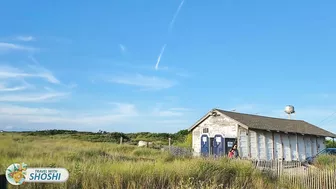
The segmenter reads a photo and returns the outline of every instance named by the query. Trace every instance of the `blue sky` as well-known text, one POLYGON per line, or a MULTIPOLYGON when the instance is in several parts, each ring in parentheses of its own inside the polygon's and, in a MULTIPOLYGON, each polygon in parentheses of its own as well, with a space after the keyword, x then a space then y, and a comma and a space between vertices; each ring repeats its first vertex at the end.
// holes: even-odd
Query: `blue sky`
POLYGON ((159 0, 146 0, 138 1, 124 0, 92 2, 58 0, 54 2, 48 1, 26 2, 11 1, 3 2, 0 11, 0 69, 0 129, 71 129, 91 131, 100 130, 130 132, 146 131, 155 132, 175 132, 181 129, 186 129, 212 108, 219 108, 227 110, 285 118, 284 107, 288 104, 294 105, 296 109, 295 119, 302 119, 336 133, 336 101, 335 75, 336 13, 336 2, 330 1, 241 1, 159 0))

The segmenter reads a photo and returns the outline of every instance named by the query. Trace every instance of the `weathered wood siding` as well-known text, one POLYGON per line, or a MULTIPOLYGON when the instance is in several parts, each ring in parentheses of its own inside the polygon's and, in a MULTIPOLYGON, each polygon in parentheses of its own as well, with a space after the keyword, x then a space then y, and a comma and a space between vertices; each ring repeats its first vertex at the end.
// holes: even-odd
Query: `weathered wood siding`
POLYGON ((272 132, 266 132, 265 134, 266 138, 266 142, 267 154, 267 160, 271 160, 273 159, 274 147, 273 137, 272 132))
POLYGON ((291 155, 291 159, 294 160, 298 160, 298 156, 297 158, 298 154, 297 147, 296 135, 294 134, 290 134, 289 137, 290 147, 291 155))
POLYGON ((283 151, 281 138, 280 133, 276 132, 275 134, 274 132, 274 138, 275 150, 274 148, 275 152, 274 151, 275 156, 274 159, 282 159, 283 157, 283 151))
POLYGON ((258 151, 257 144, 258 144, 257 140, 258 140, 257 136, 257 132, 253 131, 254 130, 249 130, 249 136, 250 146, 251 158, 254 159, 258 159, 258 151))
POLYGON ((283 146, 284 154, 284 160, 286 161, 290 161, 292 160, 291 156, 291 152, 290 143, 289 136, 290 134, 281 133, 282 137, 283 146))
POLYGON ((249 156, 249 146, 248 135, 248 131, 245 129, 241 127, 238 127, 239 136, 238 141, 238 145, 239 153, 240 157, 244 158, 248 158, 249 156))
POLYGON ((299 159, 302 160, 306 159, 306 151, 305 153, 306 149, 303 137, 303 135, 298 135, 298 139, 299 153, 299 159))
POLYGON ((194 154, 195 156, 199 156, 201 151, 201 135, 206 134, 210 137, 214 137, 215 135, 220 134, 224 137, 229 138, 237 138, 237 122, 231 119, 224 116, 210 116, 197 126, 192 132, 192 136, 193 140, 192 141, 192 145, 194 150, 194 154), (208 128, 208 133, 203 133, 203 128, 208 128))
POLYGON ((311 143, 310 136, 305 135, 304 137, 304 141, 306 149, 306 154, 305 152, 306 157, 311 157, 312 153, 311 155, 312 149, 311 151, 312 148, 311 143))
POLYGON ((258 159, 263 160, 267 160, 267 156, 266 151, 267 150, 266 143, 265 132, 259 131, 258 133, 257 131, 258 142, 258 146, 257 146, 259 154, 258 155, 258 159))
POLYGON ((317 148, 317 144, 316 140, 317 142, 317 137, 313 137, 311 138, 312 144, 312 148, 313 154, 317 154, 318 153, 317 148))
POLYGON ((325 139, 324 137, 318 137, 317 140, 317 145, 319 148, 318 147, 318 152, 326 148, 325 143, 324 145, 325 139))
POLYGON ((244 151, 250 151, 252 159, 265 160, 276 160, 278 159, 286 161, 305 161, 306 157, 313 156, 317 154, 321 150, 325 148, 324 141, 324 137, 318 137, 309 135, 305 135, 289 133, 275 132, 255 130, 249 130, 249 144, 242 143, 245 145, 241 147, 244 151), (245 150, 245 146, 250 148, 245 150), (316 147, 320 146, 320 148, 316 147))

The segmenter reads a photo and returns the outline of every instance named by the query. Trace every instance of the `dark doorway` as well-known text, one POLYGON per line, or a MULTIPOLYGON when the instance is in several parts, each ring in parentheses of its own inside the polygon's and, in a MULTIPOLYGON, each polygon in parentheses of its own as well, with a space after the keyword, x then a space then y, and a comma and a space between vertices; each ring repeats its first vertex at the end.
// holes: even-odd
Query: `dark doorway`
POLYGON ((212 136, 210 139, 210 154, 213 155, 214 153, 214 139, 212 136))
POLYGON ((233 145, 236 144, 236 138, 224 138, 225 150, 225 154, 228 154, 229 150, 232 149, 233 145))

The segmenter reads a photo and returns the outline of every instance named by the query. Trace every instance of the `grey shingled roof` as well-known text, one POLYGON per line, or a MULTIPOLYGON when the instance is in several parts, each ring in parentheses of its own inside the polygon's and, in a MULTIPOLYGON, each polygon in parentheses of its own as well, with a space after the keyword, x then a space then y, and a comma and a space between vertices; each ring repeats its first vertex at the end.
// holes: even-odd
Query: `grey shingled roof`
POLYGON ((237 121, 243 124, 252 129, 268 130, 277 131, 296 133, 315 135, 329 137, 336 137, 336 135, 330 132, 311 124, 301 120, 295 120, 276 118, 269 117, 249 114, 240 113, 215 109, 216 110, 237 121))

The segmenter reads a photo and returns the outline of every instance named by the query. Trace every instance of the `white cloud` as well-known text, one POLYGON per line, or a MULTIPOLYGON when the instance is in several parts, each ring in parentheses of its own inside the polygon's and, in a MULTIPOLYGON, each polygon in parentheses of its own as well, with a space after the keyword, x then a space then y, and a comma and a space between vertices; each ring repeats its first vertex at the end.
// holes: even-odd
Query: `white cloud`
POLYGON ((5 85, 0 83, 0 92, 8 92, 19 91, 23 90, 27 88, 26 86, 20 86, 12 87, 8 87, 5 85))
POLYGON ((122 45, 124 44, 119 44, 120 49, 122 53, 125 53, 126 51, 126 46, 122 45))
POLYGON ((18 36, 17 35, 16 40, 28 42, 30 41, 34 41, 36 39, 32 36, 18 36))
POLYGON ((127 117, 133 117, 138 115, 138 111, 136 110, 135 106, 131 104, 115 103, 114 107, 102 113, 101 110, 95 111, 90 112, 92 113, 84 113, 72 111, 62 111, 54 109, 42 108, 34 108, 21 106, 17 106, 9 104, 0 104, 0 119, 5 120, 11 123, 16 123, 21 120, 27 123, 41 123, 48 124, 52 123, 57 124, 78 124, 77 126, 83 125, 110 124, 116 122, 125 122, 125 118, 127 121, 127 117))
POLYGON ((70 84, 66 86, 71 89, 78 87, 76 86, 79 86, 75 83, 70 83, 70 84))
POLYGON ((42 67, 34 66, 31 65, 30 67, 34 70, 35 70, 36 74, 31 76, 35 77, 33 76, 37 77, 40 77, 45 79, 51 83, 56 84, 60 84, 60 81, 48 70, 42 67))
POLYGON ((27 72, 20 70, 20 69, 9 66, 1 66, 0 64, 0 79, 20 78, 38 77, 46 80, 51 83, 55 84, 59 84, 60 82, 50 71, 42 67, 32 66, 29 67, 35 72, 27 72))
POLYGON ((17 51, 25 51, 32 52, 38 50, 37 48, 29 47, 30 46, 25 46, 17 44, 11 43, 0 42, 0 52, 4 52, 17 51))
POLYGON ((26 93, 22 94, 4 95, 0 96, 0 101, 3 102, 35 102, 50 101, 64 97, 65 97, 69 95, 69 93, 45 93, 29 94, 26 93))
POLYGON ((6 115, 4 114, 11 115, 55 115, 60 114, 60 111, 52 109, 44 108, 34 108, 19 106, 7 104, 0 104, 0 114, 6 115))
POLYGON ((130 85, 140 87, 147 89, 164 89, 173 87, 176 83, 173 81, 166 79, 153 76, 152 77, 148 76, 146 76, 139 74, 135 74, 137 75, 131 75, 115 76, 108 80, 110 82, 121 84, 130 85))
POLYGON ((155 116, 164 117, 178 117, 185 116, 186 114, 191 112, 191 110, 186 108, 170 108, 162 110, 161 108, 154 108, 153 112, 151 113, 155 116))
MULTIPOLYGON (((57 84, 61 84, 61 82, 48 70, 40 66, 29 66, 30 70, 24 70, 17 68, 9 66, 0 66, 0 92, 4 94, 0 94, 0 102, 45 102, 54 101, 58 99, 63 98, 69 95, 69 92, 60 92, 55 90, 51 91, 45 92, 45 90, 36 88, 34 85, 27 82, 26 79, 33 78, 41 79, 45 80, 50 84, 54 85, 57 84), (27 92, 26 93, 27 89, 34 89, 34 91, 27 92)), ((48 89, 51 87, 47 86, 45 87, 48 89)))
POLYGON ((25 82, 21 80, 18 80, 19 81, 21 82, 17 82, 17 80, 11 80, 9 81, 11 82, 7 81, 2 81, 0 77, 0 92, 8 92, 21 91, 26 89, 31 86, 29 85, 25 82))
MULTIPOLYGON (((178 117, 174 114, 166 114, 162 117, 152 113, 152 110, 140 110, 133 104, 127 103, 114 102, 110 103, 106 103, 107 106, 98 110, 84 110, 90 112, 83 112, 83 110, 64 110, 41 107, 34 107, 20 106, 8 104, 0 104, 0 119, 3 124, 0 124, 0 129, 8 125, 14 126, 16 128, 36 129, 56 128, 83 130, 96 130, 97 127, 103 127, 111 132, 112 126, 115 128, 121 125, 120 130, 124 132, 128 129, 134 129, 140 131, 149 128, 153 130, 156 128, 161 128, 161 133, 164 126, 167 129, 172 128, 175 132, 176 127, 184 127, 184 125, 188 125, 188 121, 180 116, 178 117), (38 125, 43 126, 42 128, 38 125)), ((159 110, 162 112, 166 112, 175 110, 184 111, 188 109, 178 108, 168 108, 167 110, 163 109, 159 110)))
POLYGON ((119 113, 131 115, 138 115, 137 109, 136 108, 134 104, 125 103, 111 102, 112 103, 108 103, 113 105, 117 107, 116 108, 118 112, 119 113))

